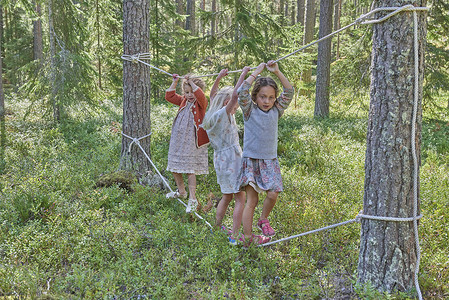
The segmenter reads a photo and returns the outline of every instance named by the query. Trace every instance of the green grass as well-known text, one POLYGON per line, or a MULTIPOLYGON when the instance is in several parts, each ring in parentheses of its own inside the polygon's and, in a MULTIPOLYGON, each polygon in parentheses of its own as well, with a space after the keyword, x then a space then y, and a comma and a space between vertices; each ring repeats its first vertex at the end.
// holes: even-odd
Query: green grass
MULTIPOLYGON (((0 295, 23 299, 33 298, 52 299, 212 299, 227 297, 237 299, 408 299, 410 294, 382 295, 369 288, 362 289, 355 286, 361 225, 355 223, 295 239, 268 247, 244 250, 240 247, 231 247, 221 233, 210 230, 200 219, 184 214, 184 208, 176 201, 165 200, 163 191, 137 184, 133 194, 116 187, 96 188, 95 184, 99 177, 118 168, 121 143, 120 126, 120 107, 111 103, 104 104, 107 109, 85 115, 79 114, 57 126, 41 120, 39 116, 23 119, 26 103, 13 99, 8 103, 13 114, 7 116, 8 145, 5 153, 6 171, 0 177, 0 295)), ((289 109, 279 124, 279 156, 285 188, 270 218, 280 238, 319 228, 354 218, 362 208, 367 111, 351 115, 342 109, 326 120, 314 120, 312 104, 303 100, 297 109, 289 109)), ((422 254, 420 273, 420 285, 426 299, 441 299, 449 296, 448 242, 449 172, 449 119, 446 113, 437 117, 425 114, 422 131, 421 202, 423 218, 420 223, 422 254)), ((152 159, 161 171, 165 170, 171 124, 177 109, 167 105, 152 105, 152 159)), ((210 174, 198 177, 199 200, 204 202, 209 192, 220 195, 213 168, 210 162, 210 174)), ((215 208, 204 216, 209 223, 214 223, 215 208)), ((224 223, 231 226, 232 218, 229 209, 224 223)), ((171 174, 165 174, 173 187, 174 183, 171 174)), ((262 212, 259 204, 255 213, 256 218, 262 212)), ((212 149, 208 150, 212 163, 212 149)))

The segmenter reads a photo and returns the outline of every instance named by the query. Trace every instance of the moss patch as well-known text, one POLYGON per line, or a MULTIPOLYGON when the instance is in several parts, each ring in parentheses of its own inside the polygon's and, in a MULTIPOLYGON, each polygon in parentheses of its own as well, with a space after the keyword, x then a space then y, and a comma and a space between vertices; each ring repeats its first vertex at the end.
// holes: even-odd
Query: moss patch
POLYGON ((121 170, 107 174, 101 176, 96 183, 96 187, 108 187, 117 185, 121 188, 125 189, 130 192, 132 192, 135 190, 131 187, 138 182, 136 175, 133 172, 124 170, 121 170))

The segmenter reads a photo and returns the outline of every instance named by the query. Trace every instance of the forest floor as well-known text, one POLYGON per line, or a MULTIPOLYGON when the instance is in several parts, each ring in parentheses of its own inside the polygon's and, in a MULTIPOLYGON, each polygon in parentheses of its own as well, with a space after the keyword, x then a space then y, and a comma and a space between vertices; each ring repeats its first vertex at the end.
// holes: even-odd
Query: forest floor
MULTIPOLYGON (((8 141, 5 154, 6 171, 0 176, 0 295, 13 299, 212 299, 223 298, 246 299, 413 299, 414 293, 380 294, 369 287, 356 285, 360 237, 360 223, 354 223, 265 247, 244 249, 240 246, 231 246, 220 230, 211 230, 204 221, 185 213, 185 209, 178 201, 165 199, 166 191, 135 182, 131 192, 118 186, 96 187, 100 177, 118 170, 120 157, 122 116, 119 102, 104 102, 98 110, 89 114, 78 113, 56 125, 32 114, 24 118, 28 102, 13 99, 8 102, 6 133, 8 141)), ((302 106, 289 108, 279 123, 279 157, 285 189, 269 218, 278 239, 353 219, 363 209, 364 165, 366 142, 367 112, 356 112, 333 106, 330 119, 314 120, 312 103, 303 102, 302 106)), ((447 212, 449 205, 449 118, 447 113, 423 116, 420 180, 421 219, 419 229, 422 255, 419 278, 420 286, 425 299, 447 299, 449 295, 449 218, 447 212)), ((152 108, 151 158, 174 188, 173 176, 165 171, 171 125, 177 109, 169 104, 153 103, 152 108)), ((209 146, 209 175, 198 176, 198 198, 204 205, 212 192, 217 199, 220 194, 212 161, 213 151, 209 146)), ((214 206, 209 212, 201 214, 210 224, 214 223, 216 210, 214 206)), ((230 227, 232 223, 232 207, 225 217, 224 224, 230 227)), ((255 220, 261 214, 260 204, 255 211, 255 220)), ((241 126, 241 113, 237 113, 237 120, 241 126)))

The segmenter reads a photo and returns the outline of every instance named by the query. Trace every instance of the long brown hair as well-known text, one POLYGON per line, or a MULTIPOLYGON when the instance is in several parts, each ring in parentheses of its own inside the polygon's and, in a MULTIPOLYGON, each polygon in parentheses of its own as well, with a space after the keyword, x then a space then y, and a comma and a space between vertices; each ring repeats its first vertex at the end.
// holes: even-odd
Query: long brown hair
POLYGON ((275 96, 277 99, 278 91, 278 86, 276 82, 270 77, 258 77, 255 82, 251 94, 251 96, 254 103, 256 100, 257 95, 262 87, 266 86, 270 86, 274 88, 275 92, 275 96))

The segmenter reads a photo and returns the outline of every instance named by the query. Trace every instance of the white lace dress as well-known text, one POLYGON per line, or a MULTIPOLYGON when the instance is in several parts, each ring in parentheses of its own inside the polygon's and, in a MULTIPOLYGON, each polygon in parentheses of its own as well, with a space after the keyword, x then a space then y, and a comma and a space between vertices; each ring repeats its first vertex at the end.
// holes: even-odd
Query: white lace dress
POLYGON ((237 188, 237 177, 240 169, 242 156, 242 150, 239 144, 238 128, 236 124, 234 116, 226 114, 226 106, 211 115, 212 121, 211 119, 212 126, 206 129, 210 142, 210 143, 214 150, 214 165, 217 176, 217 181, 223 194, 229 194, 239 192, 237 188))

